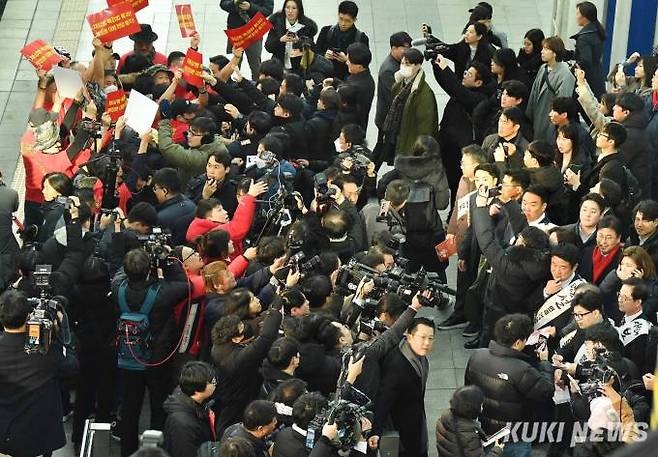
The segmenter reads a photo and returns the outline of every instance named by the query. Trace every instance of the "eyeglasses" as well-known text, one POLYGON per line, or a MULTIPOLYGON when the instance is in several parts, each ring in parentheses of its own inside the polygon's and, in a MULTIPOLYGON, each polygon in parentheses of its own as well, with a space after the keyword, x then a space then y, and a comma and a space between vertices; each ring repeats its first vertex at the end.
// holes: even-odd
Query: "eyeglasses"
POLYGON ((189 259, 195 256, 200 257, 201 257, 199 253, 197 251, 193 251, 192 253, 187 256, 183 259, 183 262, 185 262, 189 259))
POLYGON ((602 132, 600 132, 599 131, 598 136, 603 137, 607 139, 610 139, 610 137, 606 134, 602 132))
POLYGON ((625 295, 623 295, 620 291, 619 293, 618 291, 617 296, 618 301, 623 303, 624 302, 633 301, 633 298, 629 296, 625 295))
POLYGON ((581 320, 587 315, 592 313, 594 311, 587 311, 589 312, 581 313, 572 313, 573 316, 575 320, 581 320))
POLYGON ((202 136, 205 134, 197 132, 190 130, 187 130, 187 134, 190 136, 202 136))

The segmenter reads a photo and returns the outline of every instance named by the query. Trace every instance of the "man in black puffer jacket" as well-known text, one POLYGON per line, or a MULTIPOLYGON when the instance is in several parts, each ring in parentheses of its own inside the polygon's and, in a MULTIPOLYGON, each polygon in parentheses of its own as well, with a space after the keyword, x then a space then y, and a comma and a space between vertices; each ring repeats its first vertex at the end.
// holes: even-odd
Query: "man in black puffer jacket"
POLYGON ((213 367, 203 362, 192 361, 187 363, 181 370, 178 388, 168 397, 163 406, 167 416, 164 431, 164 440, 163 447, 171 457, 186 457, 195 455, 202 443, 209 441, 216 441, 206 402, 214 393, 216 382, 213 367))
POLYGON ((499 205, 488 206, 487 198, 478 195, 476 199, 476 207, 472 213, 472 227, 483 255, 492 269, 484 297, 485 310, 483 318, 483 330, 479 347, 487 347, 489 342, 494 325, 500 317, 513 313, 530 314, 533 310, 527 309, 527 299, 535 289, 549 279, 550 269, 550 258, 547 253, 549 245, 548 236, 539 228, 529 226, 523 229, 513 245, 504 250, 494 235, 494 229, 490 212, 497 214, 500 210, 499 205))
MULTIPOLYGON (((532 412, 540 410, 537 404, 545 404, 552 401, 554 390, 550 363, 542 361, 539 370, 536 359, 523 352, 526 340, 533 330, 532 321, 528 316, 521 314, 511 314, 500 319, 495 326, 495 341, 491 341, 488 348, 479 349, 471 355, 466 367, 465 378, 465 385, 475 385, 481 388, 485 397, 480 418, 485 433, 491 434, 506 426, 510 422, 529 422, 535 419, 532 412)), ((527 447, 529 452, 530 443, 508 442, 504 447, 527 447)), ((545 352, 543 358, 547 359, 549 353, 545 352)))

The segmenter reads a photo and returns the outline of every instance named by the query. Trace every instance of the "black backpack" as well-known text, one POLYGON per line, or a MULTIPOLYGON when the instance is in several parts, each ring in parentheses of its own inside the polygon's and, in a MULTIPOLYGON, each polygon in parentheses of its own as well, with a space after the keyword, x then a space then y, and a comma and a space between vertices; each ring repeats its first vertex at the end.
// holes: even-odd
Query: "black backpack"
POLYGON ((406 204, 408 208, 413 210, 416 214, 421 213, 426 221, 426 228, 429 230, 435 230, 441 226, 441 220, 435 202, 435 188, 430 184, 421 180, 411 180, 407 179, 410 189, 410 193, 406 204))
POLYGON ((634 175, 627 165, 623 164, 624 178, 624 194, 622 200, 622 204, 627 208, 632 210, 642 197, 642 193, 638 179, 634 175))

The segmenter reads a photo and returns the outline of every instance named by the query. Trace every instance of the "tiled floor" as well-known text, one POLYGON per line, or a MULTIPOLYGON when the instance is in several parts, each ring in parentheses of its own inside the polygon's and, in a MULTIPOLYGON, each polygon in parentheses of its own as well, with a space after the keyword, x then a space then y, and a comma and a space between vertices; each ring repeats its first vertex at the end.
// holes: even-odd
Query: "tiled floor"
MULTIPOLYGON (((10 183, 18 158, 18 140, 24 128, 35 90, 34 73, 29 63, 20 59, 19 50, 27 42, 39 38, 51 42, 55 34, 66 46, 75 53, 76 60, 89 61, 91 54, 91 36, 84 15, 105 8, 106 0, 9 0, 0 25, 0 100, 0 167, 10 183)), ((399 30, 408 30, 412 36, 418 36, 421 22, 432 24, 436 36, 448 42, 457 41, 468 16, 467 9, 477 2, 462 0, 357 0, 360 10, 357 24, 370 38, 373 55, 372 71, 375 75, 380 63, 388 53, 388 37, 399 30)), ((433 430, 436 419, 445 408, 455 387, 462 384, 468 353, 463 347, 463 339, 458 330, 438 334, 430 361, 431 371, 427 388, 426 401, 431 454, 435 453, 433 430)), ((537 26, 550 34, 553 2, 534 0, 521 2, 517 0, 492 0, 495 9, 494 22, 497 28, 507 33, 511 48, 518 49, 526 30, 537 26)), ((225 52, 226 44, 225 27, 226 15, 218 6, 218 0, 180 0, 192 5, 195 21, 202 37, 201 50, 206 57, 225 52)), ((173 0, 150 0, 151 5, 137 14, 140 21, 151 23, 160 37, 155 46, 162 52, 185 49, 188 42, 180 37, 173 5, 173 0)), ((305 7, 307 14, 321 26, 335 23, 337 0, 306 0, 305 7)), ((436 92, 441 110, 448 98, 438 87, 433 78, 426 79, 436 92)), ((126 38, 115 43, 115 49, 119 52, 130 50, 131 42, 126 38)), ((455 270, 452 264, 448 275, 450 284, 454 287, 455 270)), ((55 454, 59 456, 72 456, 72 449, 68 447, 55 454)), ((370 141, 374 141, 376 130, 373 125, 369 130, 370 141)), ((283 0, 275 0, 275 11, 281 9, 283 0)), ((444 318, 444 312, 436 315, 437 320, 444 318)), ((248 66, 244 65, 243 69, 248 75, 248 66)), ((427 314, 436 314, 432 309, 427 314)))

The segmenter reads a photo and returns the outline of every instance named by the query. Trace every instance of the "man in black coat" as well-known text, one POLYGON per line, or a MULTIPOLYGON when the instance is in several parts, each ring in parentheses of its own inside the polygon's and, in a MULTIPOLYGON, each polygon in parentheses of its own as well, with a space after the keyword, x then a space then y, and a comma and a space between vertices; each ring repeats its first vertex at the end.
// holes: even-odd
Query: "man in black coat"
POLYGON ((264 321, 260 335, 252 342, 245 345, 245 326, 236 315, 231 315, 221 318, 213 328, 213 344, 211 354, 218 378, 218 385, 214 397, 216 401, 214 408, 218 412, 216 424, 217 435, 221 436, 228 426, 239 421, 245 408, 249 402, 258 398, 262 383, 262 378, 258 372, 260 366, 277 336, 282 317, 278 309, 282 304, 280 300, 275 300, 264 321))
POLYGON ((357 102, 356 106, 358 123, 366 133, 368 127, 369 115, 374 97, 375 89, 375 82, 369 68, 372 58, 371 52, 365 44, 361 43, 353 43, 347 49, 347 66, 349 74, 345 82, 357 88, 357 102))
POLYGON ((634 210, 634 230, 631 230, 629 235, 624 245, 625 247, 632 246, 641 246, 651 257, 655 265, 658 265, 658 202, 651 200, 643 200, 637 204, 634 210))
MULTIPOLYGON (((218 151, 209 156, 206 166, 206 173, 190 180, 187 192, 189 199, 198 204, 201 199, 215 198, 220 201, 222 208, 226 210, 230 218, 232 218, 238 205, 236 185, 231 179, 229 174, 232 157, 241 157, 240 155, 232 156, 223 151, 218 151)), ((246 151, 247 155, 250 151, 255 155, 258 141, 252 147, 246 151)), ((230 153, 236 152, 233 148, 230 153)))
POLYGON ((172 244, 179 245, 186 243, 186 235, 188 227, 194 218, 196 210, 196 205, 188 198, 181 193, 181 180, 178 171, 172 168, 164 168, 157 171, 153 176, 153 189, 159 203, 158 208, 158 220, 161 227, 170 231, 172 236, 172 244))
MULTIPOLYGON (((228 12, 227 25, 228 29, 238 28, 243 26, 247 23, 259 12, 266 17, 270 16, 273 11, 273 0, 248 0, 250 1, 221 0, 220 7, 224 10, 228 12)), ((262 38, 244 50, 246 54, 253 78, 256 78, 261 61, 262 45, 262 38)), ((227 53, 232 52, 232 46, 230 40, 227 43, 227 53)))
POLYGON ((165 424, 163 449, 167 451, 170 457, 186 457, 196 455, 201 444, 208 441, 216 441, 206 403, 215 390, 216 380, 213 368, 209 365, 203 362, 192 361, 183 366, 179 379, 179 386, 167 399, 163 406, 167 416, 165 424))
POLYGON ((223 434, 221 440, 224 444, 229 438, 238 437, 243 438, 250 444, 253 451, 253 455, 257 457, 270 457, 270 451, 266 439, 276 430, 277 422, 277 417, 276 408, 273 402, 262 400, 255 400, 245 407, 242 417, 242 422, 231 425, 223 434))
POLYGON ((394 74, 399 70, 403 52, 410 47, 412 39, 408 33, 403 31, 392 34, 389 39, 390 47, 390 53, 384 60, 380 66, 378 73, 377 88, 377 96, 375 120, 375 124, 378 129, 378 140, 374 150, 376 164, 379 166, 381 162, 379 155, 384 133, 382 129, 385 119, 388 113, 393 99, 392 94, 392 88, 395 81, 394 74))
MULTIPOLYGON (((537 406, 552 403, 554 388, 552 377, 552 368, 548 362, 548 352, 543 352, 541 365, 536 357, 530 356, 524 352, 526 340, 533 331, 532 321, 528 316, 521 314, 510 314, 498 320, 495 325, 494 336, 488 347, 476 350, 468 361, 465 373, 465 385, 477 385, 484 393, 483 411, 479 418, 486 434, 492 434, 504 427, 510 422, 530 422, 536 419, 537 406)), ((529 453, 531 443, 515 442, 507 442, 504 447, 527 448, 529 453)))
POLYGON ((408 328, 406 339, 402 341, 397 349, 391 352, 384 362, 382 379, 379 392, 375 401, 373 435, 368 441, 372 448, 377 446, 387 420, 390 418, 394 429, 398 431, 400 436, 400 457, 422 457, 428 455, 428 440, 427 423, 424 404, 424 398, 429 366, 427 356, 432 348, 435 328, 433 322, 426 318, 416 318, 408 328))
POLYGON ((591 188, 595 186, 603 178, 611 179, 619 185, 624 194, 627 190, 627 185, 625 172, 623 168, 625 164, 623 155, 620 152, 620 147, 623 145, 627 138, 626 128, 618 122, 610 122, 603 127, 596 137, 596 147, 600 150, 597 162, 591 170, 585 174, 580 172, 574 173, 569 167, 565 172, 565 184, 569 187, 580 197, 589 193, 591 188))
POLYGON ((59 336, 55 339, 47 354, 26 354, 24 350, 27 328, 26 321, 32 308, 23 292, 12 290, 0 295, 0 323, 5 331, 0 332, 0 419, 0 453, 17 456, 34 456, 49 453, 66 445, 66 439, 62 422, 62 407, 58 373, 64 365, 64 360, 62 344, 59 336))
MULTIPOLYGON (((477 60, 472 63, 463 74, 455 74, 448 66, 446 58, 439 55, 433 65, 434 75, 441 88, 451 97, 445 107, 438 135, 442 158, 452 196, 456 195, 457 189, 461 175, 460 163, 461 159, 461 149, 475 141, 475 133, 472 118, 473 111, 478 104, 489 97, 496 89, 495 83, 491 82, 491 73, 489 68, 477 60)), ((451 197, 451 207, 454 202, 454 197, 451 197)))
POLYGON ((626 129, 627 137, 620 151, 626 164, 640 184, 641 193, 642 197, 647 198, 651 195, 651 174, 654 152, 651 147, 650 139, 647 127, 649 119, 644 111, 644 101, 638 94, 627 92, 620 95, 613 107, 613 116, 614 120, 621 123, 626 129))
POLYGON ((12 217, 14 212, 19 210, 19 197, 17 192, 6 185, 3 180, 1 170, 0 172, 0 290, 4 290, 10 282, 14 279, 16 274, 15 257, 19 250, 19 245, 13 233, 13 224, 12 217))
POLYGON ((348 47, 352 44, 357 43, 361 43, 368 47, 369 45, 369 40, 367 35, 355 26, 358 13, 358 7, 356 3, 349 0, 341 2, 338 7, 338 21, 336 25, 325 26, 320 30, 315 48, 315 52, 329 60, 333 65, 333 76, 344 81, 348 74, 348 65, 346 65, 346 56, 348 47))
POLYGON ((123 396, 121 406, 122 419, 120 428, 121 434, 121 456, 127 457, 137 449, 139 417, 146 387, 148 387, 151 404, 151 429, 162 430, 166 417, 162 405, 172 388, 172 365, 164 361, 175 348, 178 337, 174 315, 174 307, 188 294, 188 281, 184 272, 176 263, 166 267, 162 279, 153 276, 149 256, 143 249, 134 249, 127 253, 124 262, 124 269, 119 271, 112 281, 112 295, 117 304, 121 294, 125 297, 126 304, 131 312, 138 312, 144 303, 149 291, 153 289, 157 291, 152 309, 148 316, 150 327, 152 357, 147 362, 156 365, 140 370, 120 369, 123 379, 123 396))
POLYGON ((272 455, 272 457, 305 457, 309 455, 313 446, 307 447, 307 430, 309 425, 316 415, 326 407, 327 403, 326 399, 318 392, 302 394, 294 403, 292 410, 293 426, 284 428, 276 434, 272 455))
POLYGON ((522 313, 529 314, 532 310, 528 310, 528 299, 534 291, 549 278, 550 268, 550 260, 546 253, 549 246, 548 237, 540 228, 529 226, 524 228, 516 239, 514 245, 504 249, 494 235, 494 230, 487 197, 476 196, 476 207, 473 212, 472 227, 481 250, 492 270, 486 289, 484 298, 485 310, 483 318, 483 330, 479 347, 487 347, 494 326, 500 317, 512 313, 522 313))

